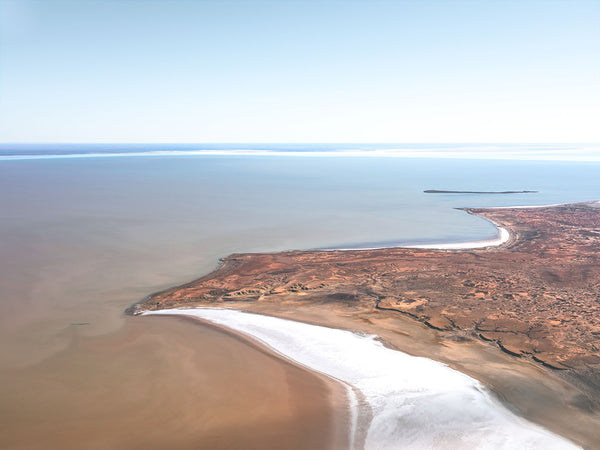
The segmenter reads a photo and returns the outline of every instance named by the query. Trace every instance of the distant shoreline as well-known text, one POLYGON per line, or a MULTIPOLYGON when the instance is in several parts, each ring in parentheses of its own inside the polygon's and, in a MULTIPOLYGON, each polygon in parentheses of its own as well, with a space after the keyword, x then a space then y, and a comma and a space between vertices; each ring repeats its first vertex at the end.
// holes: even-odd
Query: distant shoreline
POLYGON ((532 193, 538 193, 539 191, 530 190, 508 191, 474 191, 452 190, 439 190, 431 189, 429 190, 425 190, 422 192, 433 194, 509 194, 532 193))

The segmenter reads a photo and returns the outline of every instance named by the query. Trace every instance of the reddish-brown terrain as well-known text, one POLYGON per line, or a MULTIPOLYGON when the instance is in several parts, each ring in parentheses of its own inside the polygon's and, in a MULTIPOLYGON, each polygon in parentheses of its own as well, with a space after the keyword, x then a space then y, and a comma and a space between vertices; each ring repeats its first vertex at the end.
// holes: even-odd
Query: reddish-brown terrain
POLYGON ((348 251, 295 251, 265 254, 234 254, 225 258, 218 270, 193 282, 152 295, 133 308, 148 310, 188 306, 231 306, 253 310, 260 304, 273 309, 312 306, 361 321, 370 321, 392 314, 408 316, 436 330, 445 339, 481 340, 498 347, 508 354, 569 373, 582 382, 593 398, 598 398, 600 355, 600 204, 594 202, 538 208, 465 209, 469 213, 483 217, 507 229, 511 235, 510 241, 502 246, 472 250, 435 250, 400 248, 348 251))

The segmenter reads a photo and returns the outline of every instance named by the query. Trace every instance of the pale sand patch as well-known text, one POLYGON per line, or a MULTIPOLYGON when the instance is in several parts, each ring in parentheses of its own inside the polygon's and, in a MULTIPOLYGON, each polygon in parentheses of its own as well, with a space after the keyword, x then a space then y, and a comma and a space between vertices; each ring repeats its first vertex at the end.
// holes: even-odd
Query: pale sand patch
MULTIPOLYGON (((566 440, 514 415, 493 398, 476 380, 430 359, 410 356, 405 353, 386 348, 371 335, 358 334, 341 330, 223 308, 204 308, 200 307, 155 311, 147 314, 180 314, 211 321, 246 334, 296 362, 359 389, 372 416, 366 428, 365 449, 398 448, 467 448, 512 449, 517 447, 566 449, 577 448, 566 440)), ((362 435, 361 427, 352 427, 351 436, 362 435)), ((363 407, 355 401, 356 408, 359 412, 363 407)))
POLYGON ((514 412, 586 448, 600 448, 600 416, 586 402, 580 391, 568 382, 560 378, 556 372, 531 362, 515 358, 493 347, 474 339, 457 340, 453 337, 446 339, 438 332, 416 321, 386 311, 360 312, 331 307, 323 308, 318 305, 284 304, 229 302, 232 308, 319 325, 379 335, 387 346, 415 356, 422 356, 448 364, 452 368, 473 377, 492 390, 514 412))

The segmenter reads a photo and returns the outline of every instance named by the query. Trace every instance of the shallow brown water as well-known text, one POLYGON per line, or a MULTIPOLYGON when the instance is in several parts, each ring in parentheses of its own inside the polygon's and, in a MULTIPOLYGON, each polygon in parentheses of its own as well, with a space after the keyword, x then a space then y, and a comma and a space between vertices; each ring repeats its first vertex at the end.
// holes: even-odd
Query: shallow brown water
POLYGON ((81 338, 76 327, 71 329, 68 348, 28 368, 4 371, 0 375, 0 421, 3 429, 0 435, 0 447, 29 449, 136 448, 257 448, 325 448, 339 437, 340 428, 330 403, 332 383, 276 358, 256 346, 247 344, 237 337, 210 326, 170 317, 127 318, 124 327, 116 333, 100 338, 81 338))
MULTIPOLYGON (((475 206, 471 200, 420 196, 421 189, 443 185, 459 188, 495 189, 499 183, 535 188, 548 193, 535 199, 541 203, 590 200, 588 192, 598 193, 596 167, 578 166, 568 177, 561 166, 551 170, 501 170, 487 163, 430 161, 300 158, 291 163, 288 158, 126 158, 8 161, 0 163, 0 448, 169 448, 244 444, 245 448, 285 442, 288 449, 303 429, 303 439, 310 439, 308 412, 320 423, 331 423, 323 401, 323 384, 313 376, 301 377, 284 363, 267 362, 264 371, 243 353, 247 350, 262 362, 267 356, 206 329, 165 318, 124 318, 123 310, 152 292, 188 281, 212 270, 220 258, 234 252, 271 251, 372 242, 389 243, 401 238, 421 240, 484 239, 494 228, 451 208, 455 206, 475 206), (315 404, 315 411, 302 401, 292 408, 291 398, 300 392, 315 404), (459 183, 455 174, 467 171, 473 176, 459 183), (262 407, 246 408, 260 398, 262 407), (507 184, 508 174, 520 174, 507 184)), ((483 198, 477 204, 496 205, 499 200, 483 198)))
MULTIPOLYGON (((0 444, 0 448, 220 448, 235 447, 276 448, 304 443, 311 446, 330 440, 334 432, 328 388, 321 378, 257 351, 221 332, 164 318, 126 318, 123 310, 152 292, 186 281, 215 267, 219 258, 237 249, 257 250, 283 245, 272 232, 266 242, 261 231, 245 231, 249 224, 234 221, 235 205, 227 207, 206 189, 228 171, 213 173, 210 165, 198 160, 193 170, 178 161, 170 172, 161 161, 109 160, 80 162, 28 162, 0 165, 0 444)), ((223 196, 236 197, 239 188, 234 184, 223 196)))

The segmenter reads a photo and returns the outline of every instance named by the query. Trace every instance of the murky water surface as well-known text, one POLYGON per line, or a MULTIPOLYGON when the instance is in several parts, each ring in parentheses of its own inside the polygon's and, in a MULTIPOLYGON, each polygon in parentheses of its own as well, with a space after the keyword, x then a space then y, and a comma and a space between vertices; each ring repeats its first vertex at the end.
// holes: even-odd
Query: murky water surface
MULTIPOLYGON (((148 294, 194 278, 215 268, 219 258, 234 252, 248 252, 485 239, 496 233, 492 226, 453 207, 546 204, 600 199, 600 163, 330 157, 232 156, 123 156, 96 158, 41 159, 0 161, 0 394, 1 427, 26 430, 43 439, 57 423, 76 435, 82 421, 104 423, 102 416, 135 417, 125 427, 157 427, 148 417, 159 413, 165 404, 183 403, 194 382, 188 367, 198 368, 198 360, 172 355, 194 354, 191 343, 175 338, 175 327, 146 326, 122 315, 123 310, 148 294), (423 194, 424 189, 478 190, 538 190, 537 194, 491 195, 445 195, 423 194), (163 389, 168 380, 189 385, 189 389, 163 389), (140 414, 139 396, 153 395, 140 414), (174 354, 167 350, 176 340, 181 347, 174 354), (100 400, 104 409, 88 408, 100 400), (128 345, 123 336, 135 336, 128 345)), ((166 430, 176 425, 177 417, 164 418, 166 430)), ((12 441, 4 444, 15 446, 19 435, 11 432, 12 441)))

